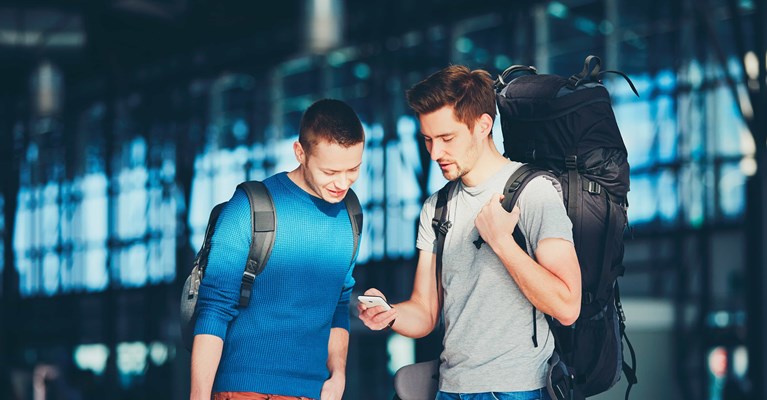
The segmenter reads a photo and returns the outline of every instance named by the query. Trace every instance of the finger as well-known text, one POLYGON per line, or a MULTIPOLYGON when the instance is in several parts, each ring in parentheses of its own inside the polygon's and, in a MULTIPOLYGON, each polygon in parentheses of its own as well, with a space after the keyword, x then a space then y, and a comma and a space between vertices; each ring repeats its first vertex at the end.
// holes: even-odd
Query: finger
POLYGON ((375 288, 371 288, 364 292, 364 295, 368 295, 384 297, 382 298, 386 299, 386 298, 381 291, 375 288))
MULTIPOLYGON (((371 322, 377 325, 383 324, 384 325, 389 324, 390 320, 396 318, 396 311, 393 309, 385 311, 379 312, 375 314, 371 317, 371 322)), ((378 306, 374 308, 382 308, 378 306)))

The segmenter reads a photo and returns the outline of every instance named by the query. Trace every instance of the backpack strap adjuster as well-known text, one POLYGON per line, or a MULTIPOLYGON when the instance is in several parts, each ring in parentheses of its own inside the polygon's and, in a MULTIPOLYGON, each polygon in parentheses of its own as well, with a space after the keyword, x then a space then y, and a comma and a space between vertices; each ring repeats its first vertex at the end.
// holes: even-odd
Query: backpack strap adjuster
POLYGON ((574 90, 580 83, 582 79, 578 76, 577 75, 573 75, 569 77, 567 85, 570 89, 574 90))
POLYGON ((242 282, 251 285, 255 282, 256 274, 253 273, 249 271, 246 271, 243 273, 242 282))
MULTIPOLYGON (((251 297, 252 291, 252 287, 256 277, 256 274, 247 270, 243 274, 242 278, 242 282, 240 292, 240 296, 239 307, 243 308, 248 306, 251 297)), ((248 264, 249 268, 252 261, 249 261, 248 264)))
POLYGON ((573 170, 577 169, 577 155, 572 154, 574 155, 569 155, 565 157, 565 164, 568 170, 573 170))
POLYGON ((589 180, 588 180, 584 183, 586 183, 586 188, 585 188, 589 193, 598 195, 602 193, 602 186, 596 182, 589 180))

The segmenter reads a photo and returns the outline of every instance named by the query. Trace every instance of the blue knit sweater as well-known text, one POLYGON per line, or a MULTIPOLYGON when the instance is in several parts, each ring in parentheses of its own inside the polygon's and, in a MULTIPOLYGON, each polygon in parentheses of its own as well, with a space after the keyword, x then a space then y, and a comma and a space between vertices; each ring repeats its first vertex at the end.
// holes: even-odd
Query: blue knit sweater
POLYGON ((251 223, 249 202, 245 193, 238 189, 220 215, 212 240, 208 266, 201 284, 197 307, 199 314, 194 334, 211 334, 224 339, 223 353, 214 383, 213 392, 239 391, 319 398, 322 385, 329 376, 327 365, 329 335, 331 327, 349 328, 349 300, 354 281, 352 276, 353 236, 345 203, 332 204, 310 195, 300 188, 283 172, 263 181, 274 200, 277 221, 275 243, 264 271, 256 278, 249 307, 242 309, 238 308, 241 280, 251 241, 251 223))

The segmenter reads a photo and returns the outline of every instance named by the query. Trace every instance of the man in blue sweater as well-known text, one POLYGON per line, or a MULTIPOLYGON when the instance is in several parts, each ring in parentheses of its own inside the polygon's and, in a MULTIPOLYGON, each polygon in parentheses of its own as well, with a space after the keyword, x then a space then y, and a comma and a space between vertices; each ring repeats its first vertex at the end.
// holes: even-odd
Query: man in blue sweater
POLYGON ((354 282, 352 272, 355 259, 352 226, 343 201, 350 187, 358 179, 364 145, 364 132, 357 115, 347 104, 337 100, 324 99, 312 104, 303 115, 294 152, 299 165, 294 171, 277 173, 264 181, 274 201, 277 225, 274 245, 267 265, 255 281, 249 307, 238 308, 242 271, 248 256, 251 237, 251 213, 247 195, 238 189, 220 215, 212 240, 208 266, 200 288, 191 367, 191 398, 209 400, 213 392, 213 399, 306 399, 341 400, 345 386, 345 370, 349 333, 349 301, 354 282))

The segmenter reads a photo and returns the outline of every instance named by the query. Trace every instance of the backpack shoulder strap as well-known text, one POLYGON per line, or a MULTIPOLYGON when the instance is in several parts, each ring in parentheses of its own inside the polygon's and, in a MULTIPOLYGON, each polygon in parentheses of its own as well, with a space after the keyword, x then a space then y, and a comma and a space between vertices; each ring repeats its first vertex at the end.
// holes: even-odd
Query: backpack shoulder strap
POLYGON ((193 265, 199 267, 200 278, 204 277, 204 273, 207 266, 208 257, 210 252, 211 242, 215 227, 221 212, 227 202, 223 202, 215 206, 211 211, 204 235, 203 243, 195 258, 193 265))
POLYGON ((257 181, 242 182, 238 187, 244 190, 248 197, 250 203, 252 226, 251 243, 248 258, 242 279, 239 306, 244 307, 248 306, 251 296, 253 284, 257 275, 261 273, 269 258, 274 242, 276 223, 276 215, 272 198, 263 182, 257 181))
POLYGON ((436 268, 435 270, 439 309, 441 310, 443 303, 443 291, 441 283, 442 259, 442 254, 444 249, 445 237, 452 224, 447 220, 448 214, 448 208, 447 206, 450 195, 458 181, 449 181, 438 193, 434 216, 432 220, 432 226, 435 231, 437 241, 436 252, 436 268))
POLYGON ((360 242, 360 240, 363 224, 363 217, 362 208, 355 192, 350 188, 344 200, 350 220, 354 237, 354 241, 352 257, 352 262, 354 262, 360 242))
POLYGON ((544 169, 533 166, 529 164, 523 164, 511 175, 504 186, 502 206, 507 212, 511 212, 513 208, 516 204, 525 186, 536 177, 544 175, 554 176, 552 173, 544 169))
MULTIPOLYGON (((504 198, 502 202, 502 206, 507 212, 511 212, 518 201, 521 194, 526 185, 538 176, 546 175, 553 176, 551 172, 528 164, 524 164, 517 169, 509 178, 505 184, 503 192, 504 198)), ((526 239, 518 224, 514 229, 513 236, 516 243, 526 252, 526 239)), ((535 307, 533 305, 532 310, 533 334, 531 338, 533 343, 534 347, 538 348, 537 331, 537 320, 535 307)))

